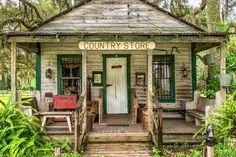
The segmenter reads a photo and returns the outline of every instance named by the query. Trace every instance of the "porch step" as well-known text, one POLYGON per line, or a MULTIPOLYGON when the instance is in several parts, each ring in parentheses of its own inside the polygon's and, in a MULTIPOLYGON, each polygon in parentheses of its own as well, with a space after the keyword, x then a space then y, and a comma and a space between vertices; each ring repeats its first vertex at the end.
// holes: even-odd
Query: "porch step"
POLYGON ((89 133, 87 136, 87 143, 106 143, 111 142, 109 143, 118 142, 147 142, 151 141, 151 140, 148 133, 89 133))
POLYGON ((191 144, 198 144, 202 143, 205 139, 205 136, 201 135, 198 135, 194 138, 193 139, 194 134, 186 134, 188 133, 182 134, 176 134, 164 133, 163 136, 163 143, 166 144, 177 144, 175 143, 182 144, 186 143, 191 144))
POLYGON ((167 111, 169 112, 164 112, 163 115, 164 118, 167 119, 183 119, 186 117, 182 116, 184 115, 178 112, 173 112, 167 111))
POLYGON ((151 157, 152 155, 152 144, 151 144, 148 142, 117 142, 113 143, 91 143, 86 146, 85 155, 87 157, 95 157, 99 156, 110 157, 142 157, 151 157))

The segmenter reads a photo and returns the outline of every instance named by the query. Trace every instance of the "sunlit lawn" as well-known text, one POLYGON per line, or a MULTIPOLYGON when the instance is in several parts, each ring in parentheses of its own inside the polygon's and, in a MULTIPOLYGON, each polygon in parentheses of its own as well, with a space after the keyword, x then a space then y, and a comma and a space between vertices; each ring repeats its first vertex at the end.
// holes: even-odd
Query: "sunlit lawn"
MULTIPOLYGON (((0 96, 0 100, 4 102, 6 104, 8 102, 9 96, 0 96)), ((30 96, 27 95, 23 95, 22 98, 26 98, 30 96)), ((0 102, 0 104, 0 109, 2 106, 0 102)))
MULTIPOLYGON (((5 103, 7 103, 9 98, 8 96, 0 96, 0 100, 4 102, 5 103)), ((1 103, 0 105, 0 109, 2 107, 1 103)))

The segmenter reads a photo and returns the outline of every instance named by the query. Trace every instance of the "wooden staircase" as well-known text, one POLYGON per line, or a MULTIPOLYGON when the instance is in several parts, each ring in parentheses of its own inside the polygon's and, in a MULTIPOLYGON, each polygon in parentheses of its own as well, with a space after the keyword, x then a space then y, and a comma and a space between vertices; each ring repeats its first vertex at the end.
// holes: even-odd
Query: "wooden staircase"
POLYGON ((110 157, 140 157, 151 157, 152 155, 152 146, 148 133, 90 133, 88 136, 87 140, 87 144, 85 150, 85 156, 88 157, 95 157, 99 156, 110 157))

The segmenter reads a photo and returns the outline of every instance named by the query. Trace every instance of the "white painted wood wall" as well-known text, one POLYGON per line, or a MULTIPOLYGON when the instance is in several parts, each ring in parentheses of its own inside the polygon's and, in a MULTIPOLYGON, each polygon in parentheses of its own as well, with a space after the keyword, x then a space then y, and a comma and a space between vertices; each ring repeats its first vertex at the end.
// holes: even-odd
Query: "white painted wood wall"
MULTIPOLYGON (((45 92, 51 92, 55 95, 57 92, 57 54, 82 54, 82 52, 79 48, 77 43, 47 43, 41 45, 41 93, 43 97, 45 92), (45 78, 45 70, 50 67, 54 73, 52 80, 45 78)), ((160 44, 156 43, 156 48, 161 49, 166 49, 170 54, 172 46, 177 47, 180 53, 175 54, 175 72, 176 98, 177 102, 171 104, 174 106, 179 104, 180 100, 192 100, 192 81, 191 76, 192 78, 191 69, 191 44, 160 44), (187 78, 182 78, 181 70, 184 62, 189 73, 187 78)), ((119 54, 131 54, 131 88, 135 87, 135 72, 146 72, 146 82, 147 80, 147 55, 148 51, 87 51, 87 75, 92 77, 92 71, 102 71, 103 65, 103 61, 102 54, 110 54, 114 53, 119 54)), ((99 93, 99 87, 92 87, 92 99, 97 101, 99 93)), ((154 50, 152 55, 165 54, 167 53, 155 50, 154 50)))

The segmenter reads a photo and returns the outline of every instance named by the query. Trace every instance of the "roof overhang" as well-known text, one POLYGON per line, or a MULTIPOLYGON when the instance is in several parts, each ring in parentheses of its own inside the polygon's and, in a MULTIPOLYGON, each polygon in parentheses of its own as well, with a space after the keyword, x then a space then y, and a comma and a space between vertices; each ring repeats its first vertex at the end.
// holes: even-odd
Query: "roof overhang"
POLYGON ((186 33, 142 33, 144 34, 136 33, 115 33, 117 34, 106 32, 97 34, 99 33, 71 32, 61 32, 57 33, 51 32, 52 33, 24 32, 10 32, 5 34, 0 34, 0 36, 5 36, 6 42, 10 43, 13 42, 17 42, 18 47, 20 47, 26 50, 35 50, 31 52, 38 52, 38 43, 58 43, 62 42, 66 43, 70 42, 93 41, 152 41, 158 43, 165 43, 165 44, 169 43, 173 44, 182 43, 190 43, 195 45, 194 50, 196 53, 207 49, 219 46, 221 42, 226 42, 229 37, 229 33, 209 33, 205 32, 199 33, 190 33, 192 32, 186 33))
POLYGON ((102 33, 82 32, 53 32, 49 33, 47 32, 43 33, 33 32, 8 32, 10 33, 3 34, 1 35, 6 36, 7 40, 7 42, 36 42, 40 43, 47 42, 68 42, 91 41, 145 41, 153 41, 159 43, 199 43, 222 42, 226 40, 227 40, 229 35, 226 33, 209 33, 205 32, 199 33, 159 33, 124 33, 126 32, 118 33, 112 33, 106 32, 102 33))

